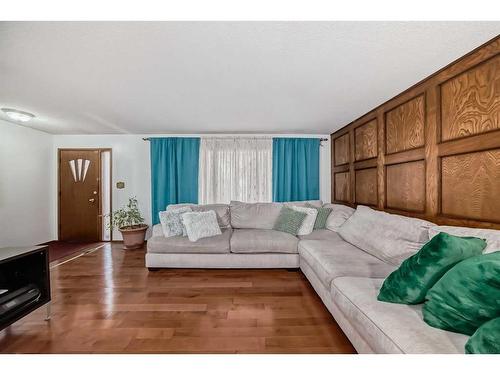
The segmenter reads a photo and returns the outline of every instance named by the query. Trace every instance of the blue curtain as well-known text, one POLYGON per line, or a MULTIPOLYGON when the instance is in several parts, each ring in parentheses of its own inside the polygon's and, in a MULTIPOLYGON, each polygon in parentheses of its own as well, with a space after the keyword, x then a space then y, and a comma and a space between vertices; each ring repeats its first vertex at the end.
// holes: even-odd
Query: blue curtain
POLYGON ((158 211, 164 211, 168 204, 185 203, 198 203, 198 182, 199 152, 200 138, 195 138, 170 137, 168 138, 150 138, 151 177, 152 221, 155 225, 159 222, 158 211))
POLYGON ((312 200, 319 199, 319 154, 320 140, 316 138, 273 138, 273 201, 278 202, 291 201, 312 200))

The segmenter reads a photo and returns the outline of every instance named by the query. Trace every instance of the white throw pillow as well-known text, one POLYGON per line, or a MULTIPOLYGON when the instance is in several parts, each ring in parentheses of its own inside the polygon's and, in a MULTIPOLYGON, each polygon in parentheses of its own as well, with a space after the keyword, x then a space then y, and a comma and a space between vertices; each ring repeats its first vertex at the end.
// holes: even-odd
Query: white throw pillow
POLYGON ((424 220, 397 215, 375 210, 365 206, 358 206, 353 215, 339 228, 338 233, 344 240, 372 255, 386 262, 399 266, 405 259, 419 251, 422 246, 429 241, 429 236, 428 229, 436 225, 424 220))
POLYGON ((325 227, 330 230, 335 232, 352 216, 355 211, 356 210, 346 205, 334 204, 326 204, 322 207, 332 208, 332 211, 328 217, 325 227))
POLYGON ((442 232, 461 237, 475 237, 480 238, 486 240, 487 245, 483 252, 484 254, 493 252, 500 251, 500 230, 485 229, 464 227, 450 226, 436 226, 429 229, 429 234, 430 238, 432 238, 439 233, 442 232))
POLYGON ((181 219, 181 214, 192 211, 190 207, 180 207, 182 208, 170 209, 163 211, 159 212, 159 217, 164 237, 168 237, 186 235, 185 229, 181 219))
POLYGON ((217 220, 217 216, 214 210, 209 211, 201 212, 186 212, 181 215, 182 222, 186 229, 188 238, 191 242, 195 242, 199 239, 219 235, 222 233, 217 220))
POLYGON ((302 235, 300 236, 311 234, 314 228, 314 224, 318 213, 317 209, 304 207, 295 206, 291 206, 292 209, 299 212, 306 213, 307 215, 297 233, 297 235, 302 235))

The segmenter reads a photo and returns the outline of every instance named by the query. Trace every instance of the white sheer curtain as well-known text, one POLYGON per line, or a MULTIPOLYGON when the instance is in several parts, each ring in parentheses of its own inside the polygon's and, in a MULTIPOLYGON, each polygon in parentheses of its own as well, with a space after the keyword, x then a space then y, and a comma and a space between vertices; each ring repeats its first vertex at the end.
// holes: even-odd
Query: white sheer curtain
POLYGON ((232 200, 238 200, 248 202, 270 202, 272 198, 272 138, 241 138, 202 138, 200 146, 199 181, 199 203, 203 204, 218 203, 228 203, 232 200))

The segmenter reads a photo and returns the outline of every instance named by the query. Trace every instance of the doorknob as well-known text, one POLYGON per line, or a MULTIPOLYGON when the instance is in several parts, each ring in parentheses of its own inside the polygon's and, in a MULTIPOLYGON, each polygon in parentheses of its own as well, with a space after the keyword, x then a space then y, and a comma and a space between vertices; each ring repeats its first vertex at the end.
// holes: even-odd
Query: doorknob
POLYGON ((89 201, 89 202, 93 202, 96 200, 94 198, 90 198, 89 201))

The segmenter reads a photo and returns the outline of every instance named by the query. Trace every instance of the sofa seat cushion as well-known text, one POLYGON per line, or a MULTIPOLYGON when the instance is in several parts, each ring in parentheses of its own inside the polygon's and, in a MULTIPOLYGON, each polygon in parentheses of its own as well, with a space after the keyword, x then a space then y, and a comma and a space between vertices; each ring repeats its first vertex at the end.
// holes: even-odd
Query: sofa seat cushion
POLYGON ((317 229, 307 235, 300 235, 298 236, 300 240, 322 240, 329 241, 327 240, 334 241, 340 238, 339 237, 337 233, 327 229, 317 229))
POLYGON ((333 281, 331 290, 333 301, 347 318, 356 330, 372 347, 373 351, 377 353, 404 353, 421 354, 432 353, 436 354, 447 353, 464 353, 464 346, 469 337, 465 335, 449 332, 431 327, 424 322, 422 316, 422 305, 403 305, 377 301, 377 296, 384 279, 376 279, 360 277, 340 277, 333 281))
POLYGON ((147 242, 147 251, 150 253, 211 253, 230 253, 230 240, 232 229, 223 229, 221 235, 199 239, 198 241, 194 242, 189 241, 188 237, 178 236, 171 237, 157 236, 151 237, 147 242))
POLYGON ((235 229, 231 237, 231 253, 297 253, 298 238, 288 233, 267 229, 235 229))
POLYGON ((341 239, 337 233, 331 232, 333 235, 330 240, 300 240, 299 245, 300 262, 305 261, 314 271, 325 287, 329 289, 334 278, 345 276, 378 277, 385 277, 397 268, 392 265, 388 264, 359 249, 347 242, 341 239))

